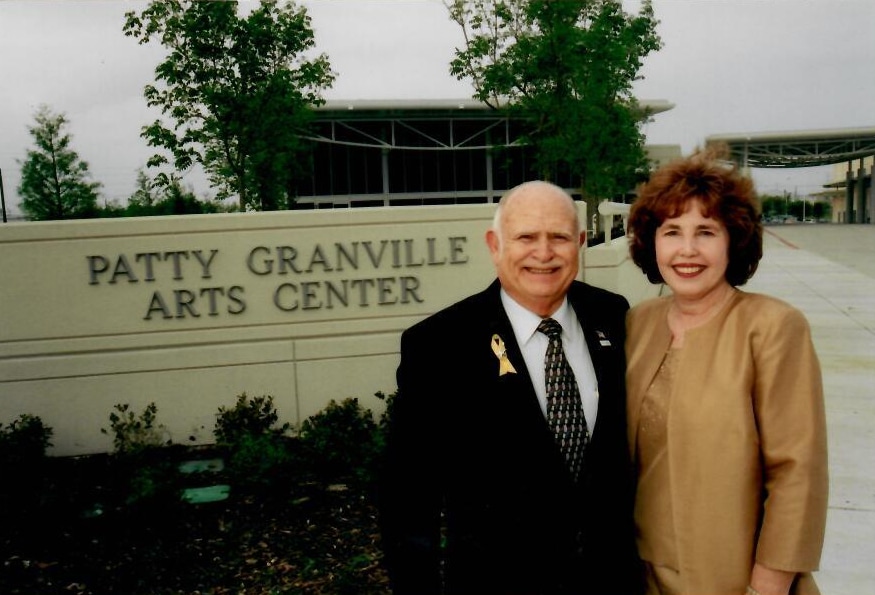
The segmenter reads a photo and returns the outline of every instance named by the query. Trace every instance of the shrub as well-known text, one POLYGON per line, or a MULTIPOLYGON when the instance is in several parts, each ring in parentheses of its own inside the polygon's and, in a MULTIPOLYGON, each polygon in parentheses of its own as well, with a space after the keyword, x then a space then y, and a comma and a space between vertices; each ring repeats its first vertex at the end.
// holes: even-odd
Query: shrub
POLYGON ((28 466, 38 462, 45 458, 47 449, 51 445, 52 428, 46 426, 38 416, 27 414, 22 414, 5 429, 0 423, 0 465, 3 469, 13 467, 28 466))
POLYGON ((397 392, 394 392, 387 395, 381 391, 375 392, 375 397, 385 402, 385 408, 379 419, 378 425, 381 433, 384 434, 388 431, 388 428, 394 412, 394 405, 397 392))
MULTIPOLYGON (((384 402, 385 406, 384 410, 379 417, 377 424, 378 428, 375 437, 375 443, 374 447, 375 451, 375 466, 379 462, 385 449, 387 436, 394 410, 395 397, 397 396, 397 392, 386 394, 381 391, 375 392, 375 397, 384 402)), ((374 472, 378 472, 375 467, 374 472)))
POLYGON ((272 396, 266 395, 249 398, 245 392, 238 396, 234 406, 230 408, 219 407, 214 432, 217 444, 228 451, 228 472, 238 484, 249 485, 265 484, 277 478, 293 459, 285 434, 291 427, 288 422, 277 426, 279 416, 274 406, 272 396))
MULTIPOLYGON (((142 413, 137 416, 130 408, 129 404, 117 404, 113 407, 117 412, 112 412, 109 417, 111 430, 113 434, 114 453, 121 456, 138 454, 153 448, 164 445, 169 445, 171 441, 164 441, 164 426, 155 424, 157 413, 157 407, 153 401, 147 405, 142 413)), ((110 433, 105 427, 100 430, 105 434, 110 433)))
POLYGON ((278 421, 279 417, 273 403, 273 397, 268 394, 250 399, 245 392, 237 396, 236 404, 231 408, 219 407, 216 424, 213 432, 217 443, 221 445, 233 445, 254 435, 277 434, 283 434, 290 428, 290 424, 286 423, 277 428, 273 427, 278 421))
POLYGON ((28 513, 37 509, 44 502, 47 464, 46 450, 51 444, 50 439, 53 433, 52 429, 44 424, 39 417, 27 414, 23 414, 5 428, 0 423, 0 493, 0 524, 6 525, 24 520, 28 513))
POLYGON ((119 483, 121 503, 128 505, 137 505, 147 503, 164 503, 179 501, 178 477, 179 473, 167 447, 171 445, 171 440, 165 440, 164 426, 156 423, 157 413, 157 405, 153 402, 147 405, 139 415, 132 411, 129 404, 116 404, 109 416, 110 429, 102 428, 101 432, 105 434, 113 433, 114 477, 119 483))
POLYGON ((373 477, 382 442, 380 428, 371 411, 362 407, 357 398, 347 398, 339 403, 333 400, 323 410, 304 421, 299 434, 303 450, 313 468, 314 473, 323 481, 329 482, 349 479, 370 482, 373 477))

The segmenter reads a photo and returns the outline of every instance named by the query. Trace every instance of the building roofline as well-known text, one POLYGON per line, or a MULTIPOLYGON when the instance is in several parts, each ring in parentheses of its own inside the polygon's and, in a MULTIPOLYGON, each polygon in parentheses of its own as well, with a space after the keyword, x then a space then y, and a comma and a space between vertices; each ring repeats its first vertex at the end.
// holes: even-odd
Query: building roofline
POLYGON ((850 161, 875 155, 875 127, 859 127, 857 128, 806 130, 779 132, 740 133, 711 135, 706 138, 706 145, 723 144, 727 145, 734 160, 747 167, 764 168, 788 168, 820 166, 850 161))
POLYGON ((733 143, 755 142, 759 143, 773 141, 809 141, 841 139, 846 140, 875 137, 875 127, 855 127, 853 128, 821 129, 741 133, 728 133, 709 135, 706 139, 707 144, 720 142, 733 143))
MULTIPOLYGON (((495 110, 482 102, 474 99, 462 99, 442 98, 440 99, 361 99, 331 100, 316 108, 316 112, 339 112, 346 111, 350 112, 361 111, 367 112, 374 111, 380 112, 395 111, 469 111, 490 112, 495 110)), ((666 100, 658 99, 656 100, 639 100, 639 105, 654 114, 668 111, 676 105, 666 100)))

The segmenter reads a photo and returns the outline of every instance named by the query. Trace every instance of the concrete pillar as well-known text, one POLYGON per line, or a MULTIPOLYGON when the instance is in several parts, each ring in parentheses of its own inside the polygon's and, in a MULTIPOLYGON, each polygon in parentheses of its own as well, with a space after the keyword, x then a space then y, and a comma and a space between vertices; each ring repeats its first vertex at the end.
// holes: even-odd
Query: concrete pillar
POLYGON ((846 174, 846 209, 845 222, 850 224, 855 222, 854 211, 854 194, 855 182, 852 170, 849 163, 849 168, 846 174))
POLYGON ((484 165, 486 174, 486 189, 487 201, 490 203, 497 202, 494 191, 493 166, 491 136, 491 130, 487 128, 486 135, 486 148, 484 154, 485 161, 484 165))
POLYGON ((866 206, 866 182, 865 184, 866 173, 861 160, 861 165, 858 171, 857 182, 856 186, 857 200, 856 221, 859 223, 867 223, 869 214, 867 213, 866 206))
POLYGON ((875 219, 872 215, 875 210, 875 163, 870 168, 867 185, 868 189, 865 200, 867 215, 869 223, 875 223, 875 219))
POLYGON ((486 184, 487 195, 489 198, 489 202, 497 202, 494 188, 493 169, 492 148, 487 148, 485 152, 486 184))
POLYGON ((391 189, 390 182, 389 155, 389 149, 383 148, 381 154, 381 165, 382 185, 384 200, 384 206, 390 206, 389 197, 391 189))

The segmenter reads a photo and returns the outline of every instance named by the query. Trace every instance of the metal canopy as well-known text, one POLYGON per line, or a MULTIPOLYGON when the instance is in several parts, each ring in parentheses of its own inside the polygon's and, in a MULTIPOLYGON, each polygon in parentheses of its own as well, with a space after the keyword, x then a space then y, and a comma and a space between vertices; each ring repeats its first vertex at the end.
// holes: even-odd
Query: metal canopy
POLYGON ((744 166, 754 168, 795 168, 828 165, 850 161, 875 155, 875 128, 856 128, 850 129, 816 130, 809 131, 713 135, 706 138, 706 145, 727 144, 733 160, 744 166))
MULTIPOLYGON (((480 150, 503 146, 511 147, 523 144, 524 132, 519 123, 508 117, 505 112, 492 109, 481 102, 469 99, 461 100, 439 99, 434 100, 362 100, 328 102, 315 110, 315 133, 308 139, 321 143, 383 149, 447 151, 480 150)), ((664 100, 644 100, 639 103, 643 118, 672 109, 674 105, 664 100)))

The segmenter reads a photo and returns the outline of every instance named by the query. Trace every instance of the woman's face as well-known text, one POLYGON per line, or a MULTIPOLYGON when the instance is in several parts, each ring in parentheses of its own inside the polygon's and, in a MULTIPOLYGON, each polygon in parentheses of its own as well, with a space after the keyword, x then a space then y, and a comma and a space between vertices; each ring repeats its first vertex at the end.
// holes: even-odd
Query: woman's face
POLYGON ((698 301, 718 296, 728 285, 725 275, 728 264, 729 232, 720 220, 703 216, 701 201, 692 199, 681 216, 667 219, 657 228, 655 239, 656 258, 659 271, 676 298, 686 301, 698 301))

